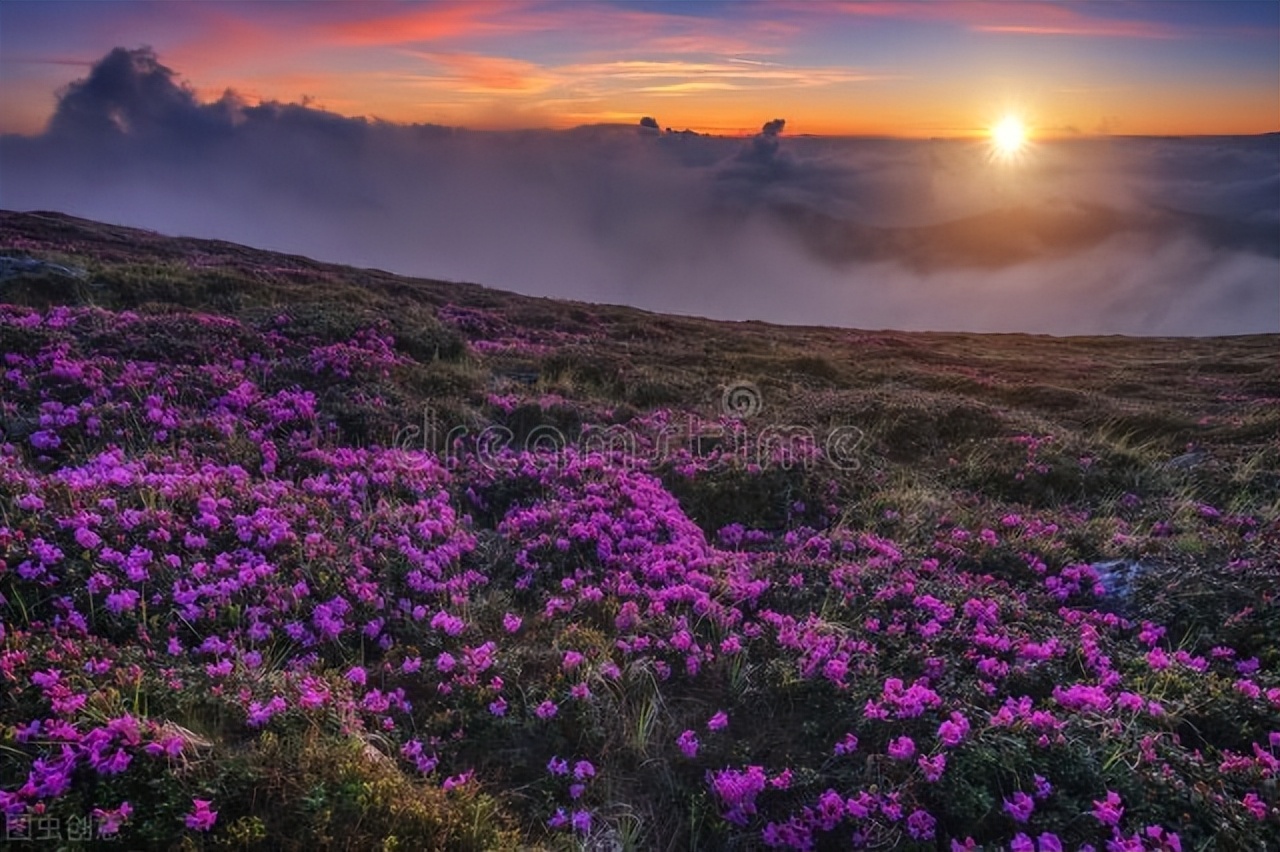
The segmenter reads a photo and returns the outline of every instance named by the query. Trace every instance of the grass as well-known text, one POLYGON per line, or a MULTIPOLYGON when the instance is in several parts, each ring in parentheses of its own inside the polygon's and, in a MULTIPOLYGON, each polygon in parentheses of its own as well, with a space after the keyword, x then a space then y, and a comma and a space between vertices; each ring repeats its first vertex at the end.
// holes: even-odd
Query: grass
MULTIPOLYGON (((76 787, 58 815, 133 801, 129 843, 145 849, 757 849, 765 826, 811 809, 825 789, 899 794, 937 816, 939 835, 1006 844, 1014 830, 1001 801, 1049 772, 1058 790, 1036 818, 1073 841, 1098 840, 1089 812, 1104 790, 1120 790, 1136 820, 1180 830, 1185 848, 1239 850, 1280 841, 1274 822, 1252 822, 1238 803, 1247 786, 1274 797, 1274 780, 1217 770, 1280 727, 1280 716, 1219 659, 1203 677, 1147 665, 1142 622, 1163 624, 1162 650, 1209 657, 1222 646, 1259 663, 1258 685, 1275 684, 1280 626, 1280 370, 1276 335, 1181 340, 886 332, 732 323, 551 300, 315 262, 224 243, 165 237, 52 214, 0 213, 0 252, 88 269, 85 280, 41 273, 0 281, 0 300, 10 305, 92 307, 140 315, 127 332, 117 313, 84 320, 69 344, 79 352, 192 378, 166 400, 178 408, 207 398, 230 353, 271 393, 313 392, 322 447, 426 446, 427 434, 504 428, 516 444, 542 435, 573 445, 606 424, 628 429, 657 484, 564 466, 560 476, 455 458, 445 497, 474 546, 449 564, 476 586, 440 594, 421 621, 406 619, 391 648, 347 634, 299 664, 302 648, 281 634, 263 647, 261 669, 235 668, 227 689, 209 688, 199 664, 182 668, 179 688, 137 636, 198 632, 146 598, 137 620, 107 613, 104 593, 83 594, 92 642, 74 663, 111 655, 119 682, 98 684, 80 719, 98 726, 129 713, 184 741, 181 758, 76 787), (726 560, 706 570, 721 601, 733 569, 768 583, 757 599, 732 609, 759 634, 678 601, 631 613, 594 542, 571 540, 573 512, 598 503, 594 523, 648 510, 656 548, 681 538, 684 520, 726 560), (942 710, 878 722, 862 715, 890 677, 926 678, 976 729, 936 786, 885 753, 890 739, 907 733, 934 750, 942 710), (418 708, 391 731, 357 722, 357 709, 289 710, 260 730, 246 725, 244 703, 294 691, 301 671, 354 703, 347 667, 381 665, 418 708), (1062 712, 1054 688, 1097 678, 1092 653, 1105 654, 1130 690, 1162 705, 1162 715, 1062 712), (442 651, 461 657, 484 637, 498 637, 507 715, 490 713, 484 681, 443 698, 433 667, 442 651), (708 771, 753 765, 795 769, 790 785, 768 786, 748 827, 730 825, 708 784, 708 771), (1124 605, 1094 600, 1085 589, 1051 597, 1045 579, 1068 582, 1073 564, 1129 559, 1145 566, 1124 605), (836 429, 849 438, 847 465, 750 465, 766 438, 809 434, 820 446, 836 429), (548 829, 558 809, 580 806, 545 768, 550 755, 592 757, 591 832, 548 829), (992 603, 1012 648, 995 650, 952 627, 930 634, 925 595, 970 625, 974 600, 992 603), (743 458, 710 463, 734 444, 721 401, 734 385, 759 389, 762 408, 744 422, 743 458), (481 778, 444 791, 444 768, 422 777, 399 750, 410 735, 481 778), (1005 700, 1024 696, 1060 713, 1060 736, 1044 744, 1030 717, 989 725, 1005 700), (675 640, 709 651, 696 674, 669 643, 645 654, 618 650, 638 635, 675 640), (204 835, 181 828, 194 797, 221 808, 216 831, 204 835), (438 608, 456 612, 475 631, 456 641, 425 625, 438 608), (561 664, 567 651, 582 652, 591 700, 562 700, 577 680, 561 664), (1065 636, 1069 652, 1030 664, 1015 649, 1065 636), (863 742, 855 758, 836 760, 831 745, 854 730, 863 742), (822 673, 837 647, 851 673, 839 688, 822 673), (391 341, 374 357, 350 343, 371 329, 391 341), (684 758, 673 743, 687 729, 702 740, 697 760, 684 758), (545 525, 517 535, 509 522, 527 509, 545 525), (707 716, 723 707, 733 720, 727 733, 708 731, 707 716), (400 676, 391 664, 421 656, 421 677, 400 676), (553 721, 532 714, 548 696, 563 704, 553 721), (665 458, 656 452, 665 423, 675 437, 665 458), (505 635, 504 614, 522 615, 520 633, 505 635), (521 557, 540 564, 523 586, 521 557), (1153 748, 1172 777, 1147 766, 1153 748)), ((29 487, 120 442, 131 455, 214 459, 264 480, 270 441, 291 483, 327 481, 333 465, 287 449, 299 431, 223 432, 183 423, 154 439, 145 382, 135 388, 117 437, 70 429, 55 461, 28 449, 46 403, 78 404, 83 396, 71 379, 0 401, 0 430, 15 449, 0 472, 0 529, 67 543, 66 571, 80 583, 96 568, 56 519, 88 510, 71 490, 49 484, 47 512, 12 508, 29 487)), ((0 790, 21 786, 32 755, 15 731, 47 709, 29 678, 67 653, 46 629, 62 612, 56 594, 1 570, 4 664, 20 672, 0 706, 0 790)), ((349 517, 320 500, 307 504, 320 539, 271 556, 320 601, 350 594, 351 550, 386 548, 389 534, 354 522, 414 506, 427 490, 380 471, 349 517)), ((34 355, 63 338, 11 324, 4 327, 0 351, 34 355)), ((196 511, 157 487, 136 488, 137 509, 185 519, 196 511)), ((410 563, 390 550, 372 569, 381 589, 403 588, 410 563)), ((253 613, 236 603, 199 628, 238 637, 253 613)), ((894 820, 877 842, 923 850, 894 820)), ((821 834, 817 848, 848 848, 849 835, 821 834)))

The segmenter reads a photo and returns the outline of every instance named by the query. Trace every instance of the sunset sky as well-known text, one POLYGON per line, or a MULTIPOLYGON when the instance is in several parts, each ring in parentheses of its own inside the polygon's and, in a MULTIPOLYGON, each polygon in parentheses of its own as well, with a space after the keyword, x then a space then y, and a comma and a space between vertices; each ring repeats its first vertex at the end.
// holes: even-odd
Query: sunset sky
POLYGON ((981 134, 1008 112, 1019 114, 1036 135, 1115 134, 1250 134, 1280 130, 1280 2, 918 3, 815 3, 676 2, 267 3, 15 2, 0 3, 0 132, 33 134, 45 127, 61 88, 81 77, 111 48, 149 46, 205 99, 217 99, 229 87, 249 101, 305 102, 344 115, 482 128, 564 127, 655 118, 665 127, 729 134, 755 133, 764 120, 784 115, 788 134, 963 136, 981 134))

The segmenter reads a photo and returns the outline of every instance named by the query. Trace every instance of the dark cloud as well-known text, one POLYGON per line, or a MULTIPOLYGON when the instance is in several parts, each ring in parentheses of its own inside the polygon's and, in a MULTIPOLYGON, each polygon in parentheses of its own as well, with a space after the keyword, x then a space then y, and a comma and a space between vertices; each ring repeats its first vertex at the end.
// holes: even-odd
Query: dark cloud
POLYGON ((886 328, 1082 333, 1213 334, 1280 330, 1280 138, 1170 140, 1085 138, 1036 144, 1022 163, 993 163, 981 142, 784 137, 781 118, 747 140, 654 132, 656 119, 635 126, 493 133, 342 117, 304 104, 248 104, 232 93, 206 104, 149 50, 114 50, 61 95, 49 129, 39 137, 0 137, 0 207, 49 209, 167 232, 213 237, 411 274, 475 281, 517 291, 737 319, 886 328))
POLYGON ((202 140, 231 126, 240 104, 231 92, 214 104, 200 105, 191 89, 178 81, 174 72, 160 63, 152 49, 143 47, 135 50, 117 48, 92 67, 88 77, 69 85, 60 95, 57 109, 49 125, 48 134, 56 138, 87 137, 101 139, 117 136, 147 137, 157 135, 177 139, 202 140))

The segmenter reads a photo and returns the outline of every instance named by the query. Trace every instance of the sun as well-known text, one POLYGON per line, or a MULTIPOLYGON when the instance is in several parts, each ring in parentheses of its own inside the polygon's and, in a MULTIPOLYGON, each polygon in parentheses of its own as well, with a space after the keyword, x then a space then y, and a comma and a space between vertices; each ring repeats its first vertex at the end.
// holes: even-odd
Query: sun
POLYGON ((1023 149, 1027 141, 1027 133, 1025 125, 1015 116, 1007 116, 991 128, 992 144, 996 155, 1006 159, 1014 157, 1023 149))

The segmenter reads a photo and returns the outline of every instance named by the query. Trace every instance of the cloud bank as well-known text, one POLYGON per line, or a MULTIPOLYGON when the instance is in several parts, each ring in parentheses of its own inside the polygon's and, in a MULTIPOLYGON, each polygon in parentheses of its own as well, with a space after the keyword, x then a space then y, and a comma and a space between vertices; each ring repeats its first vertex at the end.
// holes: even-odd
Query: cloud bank
POLYGON ((659 121, 561 131, 481 132, 344 117, 300 104, 248 104, 233 92, 204 103, 149 51, 115 49, 60 95, 56 112, 42 135, 0 137, 0 208, 48 209, 181 235, 212 237, 414 275, 470 281, 521 292, 731 319, 880 328, 1090 334, 1208 335, 1280 331, 1280 136, 1182 139, 1097 138, 1035 143, 1016 163, 992 161, 983 142, 787 137, 783 118, 769 119, 755 138, 729 139, 659 131, 659 121))

